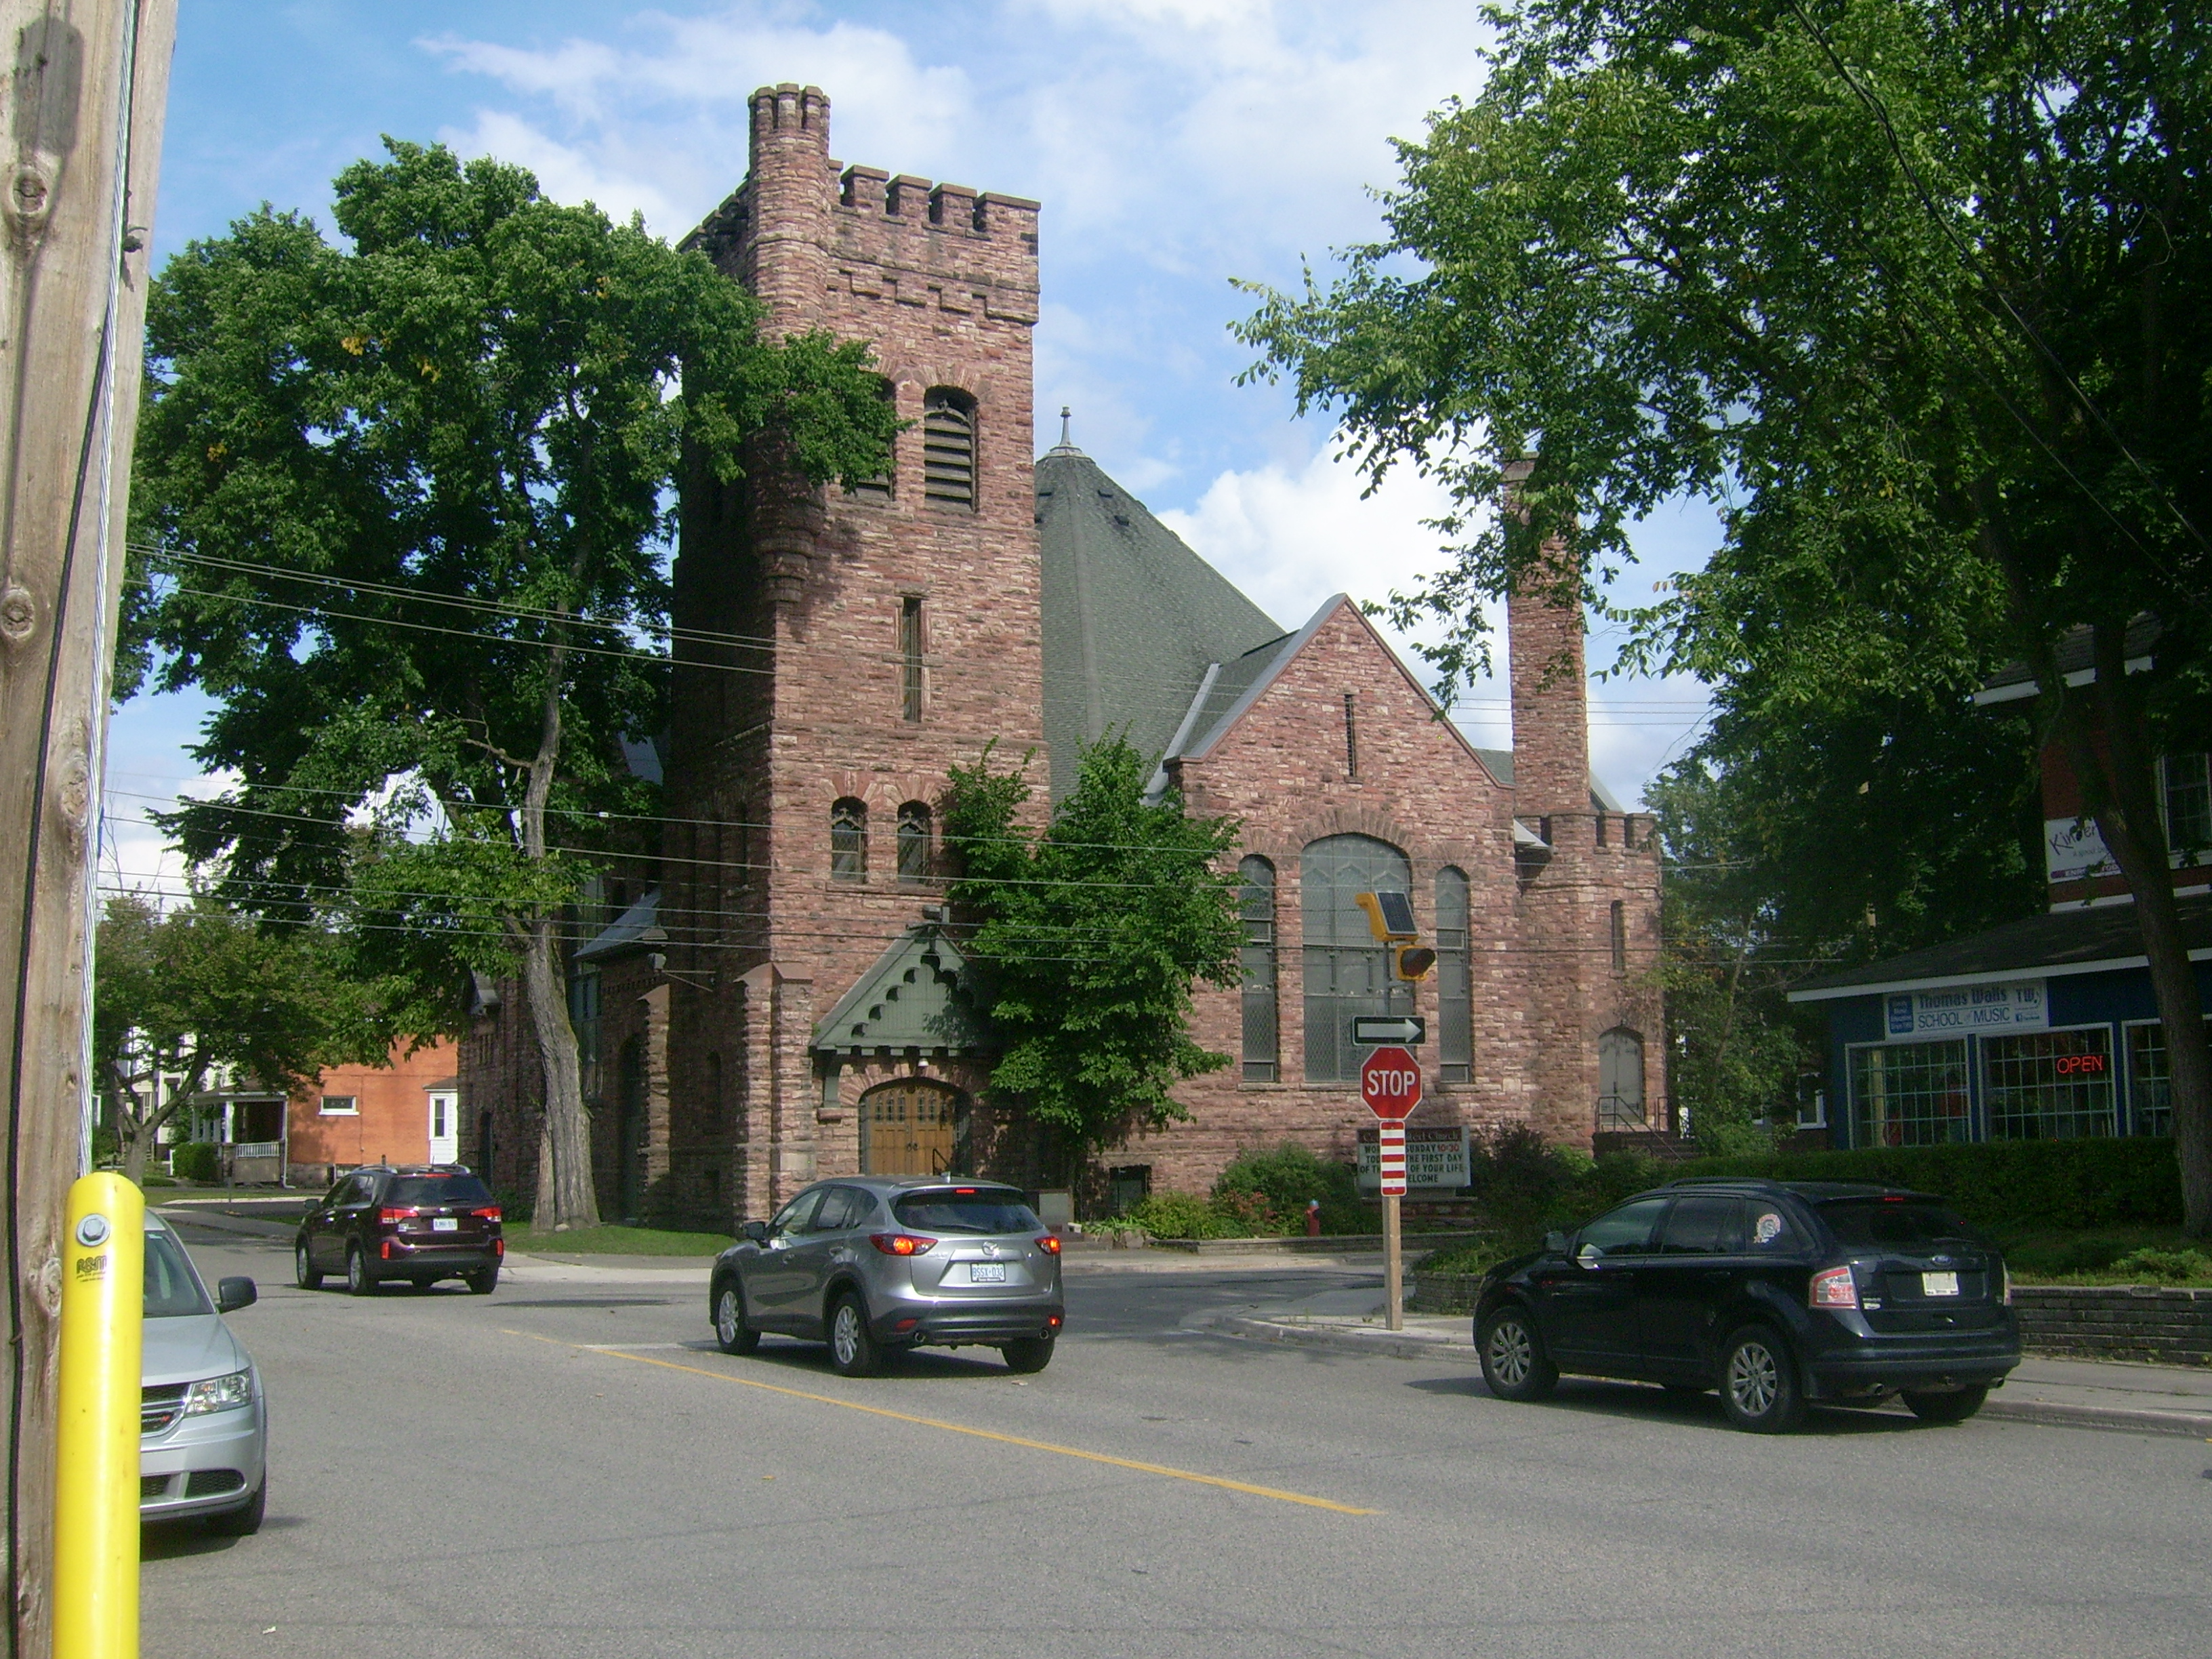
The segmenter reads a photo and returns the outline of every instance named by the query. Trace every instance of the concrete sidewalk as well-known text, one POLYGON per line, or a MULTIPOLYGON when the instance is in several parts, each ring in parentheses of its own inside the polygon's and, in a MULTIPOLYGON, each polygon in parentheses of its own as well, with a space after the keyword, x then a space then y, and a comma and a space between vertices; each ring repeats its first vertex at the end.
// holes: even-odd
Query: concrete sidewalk
MULTIPOLYGON (((2029 1355, 1990 1398, 1980 1415, 2009 1420, 2181 1436, 2212 1440, 2212 1369, 2053 1358, 2029 1355)), ((1218 1334, 1249 1340, 1372 1356, 1479 1366, 1467 1316, 1406 1316, 1401 1332, 1389 1332, 1372 1289, 1328 1291, 1296 1304, 1217 1316, 1207 1323, 1218 1334)))

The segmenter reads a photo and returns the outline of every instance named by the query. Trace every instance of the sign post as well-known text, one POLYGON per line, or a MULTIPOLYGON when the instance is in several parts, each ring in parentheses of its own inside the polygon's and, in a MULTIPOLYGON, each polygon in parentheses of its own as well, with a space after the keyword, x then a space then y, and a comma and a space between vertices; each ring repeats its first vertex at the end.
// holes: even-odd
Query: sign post
POLYGON ((1407 1188, 1404 1120, 1422 1099, 1421 1070, 1413 1054, 1403 1047, 1386 1046, 1375 1048, 1362 1063, 1361 1098, 1380 1121, 1379 1166, 1382 1196, 1386 1278, 1386 1328, 1394 1332, 1402 1329, 1402 1265, 1400 1206, 1407 1188))

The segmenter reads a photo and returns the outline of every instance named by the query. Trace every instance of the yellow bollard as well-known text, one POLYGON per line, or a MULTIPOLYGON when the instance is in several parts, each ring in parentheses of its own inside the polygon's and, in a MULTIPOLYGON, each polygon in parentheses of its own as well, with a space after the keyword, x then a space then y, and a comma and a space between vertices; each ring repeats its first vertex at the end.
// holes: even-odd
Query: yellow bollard
POLYGON ((67 1659, 137 1659, 139 1632, 139 1437, 143 1308, 144 1200, 137 1187, 119 1175, 96 1173, 79 1178, 70 1188, 63 1249, 54 1578, 53 1651, 67 1659))

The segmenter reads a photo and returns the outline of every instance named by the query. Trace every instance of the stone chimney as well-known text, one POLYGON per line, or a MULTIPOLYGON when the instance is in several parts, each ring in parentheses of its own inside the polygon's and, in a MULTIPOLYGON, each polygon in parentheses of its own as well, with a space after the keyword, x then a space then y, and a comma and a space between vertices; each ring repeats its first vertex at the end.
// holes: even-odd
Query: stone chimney
MULTIPOLYGON (((1577 557, 1564 536, 1545 541, 1536 563, 1523 570, 1507 597, 1514 763, 1515 814, 1533 827, 1541 817, 1572 815, 1581 818, 1591 813, 1583 621, 1577 557)), ((1534 464, 1524 459, 1508 465, 1502 511, 1523 515, 1518 491, 1534 464)), ((1563 824, 1548 838, 1559 846, 1563 824)))

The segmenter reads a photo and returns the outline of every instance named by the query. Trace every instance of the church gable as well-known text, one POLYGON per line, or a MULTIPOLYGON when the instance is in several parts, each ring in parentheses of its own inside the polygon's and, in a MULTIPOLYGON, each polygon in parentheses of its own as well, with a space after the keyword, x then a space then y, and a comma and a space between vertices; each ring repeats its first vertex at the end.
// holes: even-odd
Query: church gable
POLYGON ((1386 785, 1394 794, 1412 788, 1456 794, 1475 792, 1503 805, 1510 796, 1350 599, 1340 593, 1326 602, 1305 628, 1271 649, 1234 698, 1216 694, 1173 758, 1175 769, 1192 781, 1220 771, 1273 773, 1277 785, 1386 785))

